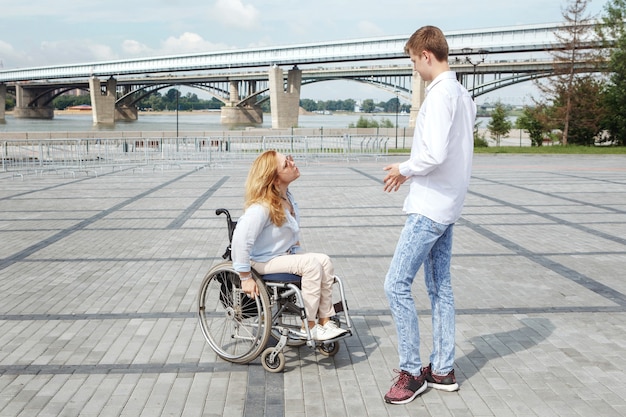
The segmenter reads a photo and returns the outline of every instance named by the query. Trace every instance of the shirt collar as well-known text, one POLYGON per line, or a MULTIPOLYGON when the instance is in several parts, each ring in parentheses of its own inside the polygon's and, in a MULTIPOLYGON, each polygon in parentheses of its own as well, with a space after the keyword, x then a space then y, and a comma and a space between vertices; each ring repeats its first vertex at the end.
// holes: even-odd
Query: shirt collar
POLYGON ((456 73, 453 71, 444 71, 435 78, 426 88, 427 92, 431 90, 436 84, 445 79, 452 79, 456 80, 456 73))

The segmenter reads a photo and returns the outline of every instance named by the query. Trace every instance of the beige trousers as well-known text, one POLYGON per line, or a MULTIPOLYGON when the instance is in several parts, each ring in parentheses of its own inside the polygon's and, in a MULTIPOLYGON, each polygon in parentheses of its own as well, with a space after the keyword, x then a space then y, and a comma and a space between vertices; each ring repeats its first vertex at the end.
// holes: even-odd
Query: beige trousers
POLYGON ((335 315, 332 299, 332 288, 334 280, 334 268, 331 260, 327 255, 319 253, 304 253, 300 254, 291 254, 279 256, 264 263, 251 261, 251 265, 259 274, 263 275, 273 273, 289 273, 302 276, 301 285, 301 289, 304 302, 304 307, 309 321, 315 321, 316 318, 327 318, 335 315))

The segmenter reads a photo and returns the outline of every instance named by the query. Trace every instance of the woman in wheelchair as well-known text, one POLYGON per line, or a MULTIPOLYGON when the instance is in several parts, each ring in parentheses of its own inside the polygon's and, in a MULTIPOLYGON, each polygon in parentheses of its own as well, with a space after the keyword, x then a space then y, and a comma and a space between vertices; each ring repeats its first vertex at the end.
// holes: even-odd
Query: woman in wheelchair
POLYGON ((301 275, 301 290, 311 336, 314 340, 322 341, 333 339, 348 331, 338 327, 332 317, 336 315, 332 300, 332 289, 334 277, 334 267, 329 257, 325 254, 304 252, 299 244, 299 213, 297 204, 288 189, 289 185, 301 175, 292 157, 270 150, 264 152, 252 163, 245 186, 244 214, 238 220, 231 242, 233 267, 241 277, 243 291, 252 298, 259 294, 255 279, 251 279, 251 268, 260 274, 287 273, 301 275))

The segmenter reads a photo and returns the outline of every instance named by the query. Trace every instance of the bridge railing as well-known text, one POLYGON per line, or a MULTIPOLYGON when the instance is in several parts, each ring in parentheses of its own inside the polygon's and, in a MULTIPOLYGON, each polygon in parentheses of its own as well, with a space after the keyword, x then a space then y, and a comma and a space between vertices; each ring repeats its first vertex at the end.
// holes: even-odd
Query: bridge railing
POLYGON ((4 177, 20 177, 53 173, 75 176, 79 173, 96 176, 104 172, 123 170, 135 172, 148 169, 155 170, 191 164, 196 167, 207 167, 240 161, 251 161, 261 152, 268 149, 274 149, 306 163, 328 160, 357 161, 364 158, 385 158, 388 153, 388 137, 360 135, 314 136, 227 136, 164 138, 121 138, 9 140, 0 142, 1 161, 0 172, 5 173, 4 177))

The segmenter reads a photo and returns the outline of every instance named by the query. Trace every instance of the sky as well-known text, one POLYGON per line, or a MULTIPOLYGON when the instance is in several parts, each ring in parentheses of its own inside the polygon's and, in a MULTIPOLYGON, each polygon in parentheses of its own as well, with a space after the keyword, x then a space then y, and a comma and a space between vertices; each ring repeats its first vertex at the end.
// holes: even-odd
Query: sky
MULTIPOLYGON (((409 36, 422 25, 435 25, 446 31, 500 27, 505 26, 561 22, 567 0, 526 0, 522 1, 490 0, 403 0, 321 0, 309 1, 285 0, 72 0, 0 0, 0 69, 8 69, 216 51, 402 35, 409 36)), ((390 93, 353 82, 326 82, 302 87, 301 97, 317 100, 364 99, 387 100, 393 97, 390 93)), ((494 92, 482 101, 528 102, 528 95, 534 92, 530 82, 494 92)), ((587 8, 589 15, 600 15, 607 0, 591 0, 587 8)), ((200 96, 202 91, 194 90, 200 96)))

